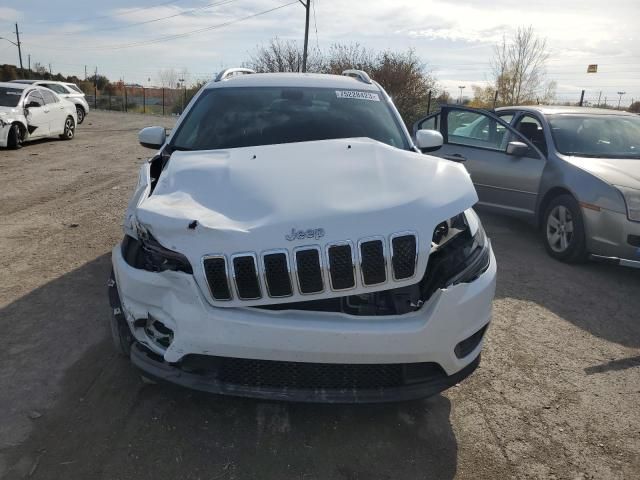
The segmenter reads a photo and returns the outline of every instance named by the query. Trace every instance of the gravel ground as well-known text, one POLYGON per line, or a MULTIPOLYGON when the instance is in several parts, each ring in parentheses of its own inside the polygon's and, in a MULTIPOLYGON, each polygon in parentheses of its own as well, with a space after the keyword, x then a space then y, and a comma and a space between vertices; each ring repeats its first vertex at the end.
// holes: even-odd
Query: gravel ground
POLYGON ((582 478, 613 479, 640 478, 640 272, 598 264, 567 266, 547 257, 535 231, 524 223, 480 212, 500 263, 493 321, 479 370, 460 386, 427 400, 391 405, 337 406, 280 403, 212 396, 169 386, 143 384, 127 362, 115 356, 109 339, 106 283, 112 246, 121 238, 121 219, 141 162, 150 154, 136 143, 138 128, 157 123, 170 127, 173 119, 93 111, 71 142, 52 140, 29 144, 19 151, 0 150, 0 332, 0 478, 71 479, 415 479, 582 478))

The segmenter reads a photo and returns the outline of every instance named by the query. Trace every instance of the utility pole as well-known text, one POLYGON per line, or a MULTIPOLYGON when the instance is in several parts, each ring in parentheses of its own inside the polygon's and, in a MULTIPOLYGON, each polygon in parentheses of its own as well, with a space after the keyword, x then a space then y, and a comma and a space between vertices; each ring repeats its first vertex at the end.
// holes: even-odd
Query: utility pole
POLYGON ((15 23, 15 27, 16 39, 19 55, 20 67, 22 71, 23 69, 23 65, 21 49, 21 44, 19 34, 18 23, 15 23))
POLYGON ((463 89, 467 87, 463 86, 459 86, 460 91, 459 104, 462 104, 463 96, 463 89))
POLYGON ((581 98, 580 96, 579 106, 582 107, 584 102, 585 89, 584 91, 584 88, 581 92, 581 98))
POLYGON ((302 73, 306 72, 307 68, 308 44, 309 22, 310 12, 311 0, 306 0, 306 3, 301 0, 298 1, 304 6, 306 11, 304 44, 303 55, 302 73))
POLYGON ((30 67, 31 61, 30 63, 31 56, 32 55, 28 54, 28 69, 31 74, 31 65, 30 67))
POLYGON ((620 109, 621 99, 624 94, 626 94, 626 92, 622 91, 617 92, 617 93, 619 96, 619 100, 617 109, 619 110, 620 109))
POLYGON ((51 76, 52 74, 52 68, 51 63, 47 64, 49 65, 49 70, 51 76))
POLYGON ((86 82, 87 79, 87 67, 85 64, 84 69, 84 78, 86 82))

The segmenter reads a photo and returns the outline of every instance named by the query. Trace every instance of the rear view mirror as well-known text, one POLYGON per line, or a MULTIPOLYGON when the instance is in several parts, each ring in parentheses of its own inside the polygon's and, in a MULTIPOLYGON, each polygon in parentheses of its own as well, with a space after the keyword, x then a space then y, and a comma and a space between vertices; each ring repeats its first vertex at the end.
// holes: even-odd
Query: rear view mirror
POLYGON ((138 136, 139 142, 143 147, 154 149, 158 149, 163 146, 166 140, 166 131, 164 127, 156 126, 148 127, 141 130, 138 136))
POLYGON ((443 137, 440 132, 435 130, 431 130, 421 129, 416 132, 416 145, 420 150, 428 152, 438 150, 443 144, 443 137))
POLYGON ((518 157, 522 157, 526 155, 529 151, 529 147, 525 143, 517 141, 512 141, 507 144, 506 154, 518 157))

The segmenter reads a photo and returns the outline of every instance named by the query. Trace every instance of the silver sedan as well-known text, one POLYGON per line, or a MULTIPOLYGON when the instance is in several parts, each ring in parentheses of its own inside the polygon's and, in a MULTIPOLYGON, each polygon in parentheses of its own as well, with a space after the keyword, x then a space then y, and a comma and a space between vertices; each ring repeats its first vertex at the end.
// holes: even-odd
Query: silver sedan
POLYGON ((525 218, 539 226, 548 253, 559 261, 576 262, 589 258, 601 261, 640 268, 640 116, 626 112, 580 107, 539 106, 505 107, 494 112, 455 106, 443 106, 441 111, 416 123, 413 129, 433 129, 441 132, 444 139, 443 146, 430 154, 465 163, 477 190, 481 205, 500 212, 525 218))

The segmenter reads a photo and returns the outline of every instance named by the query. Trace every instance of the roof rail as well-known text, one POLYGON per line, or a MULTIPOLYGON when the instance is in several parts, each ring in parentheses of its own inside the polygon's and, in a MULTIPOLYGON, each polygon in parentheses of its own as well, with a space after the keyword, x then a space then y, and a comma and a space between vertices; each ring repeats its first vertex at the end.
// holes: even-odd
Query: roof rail
POLYGON ((365 83, 370 84, 372 83, 372 81, 368 74, 365 71, 361 70, 353 69, 349 69, 342 72, 342 75, 356 78, 365 83))
POLYGON ((218 82, 226 79, 234 74, 253 74, 257 73, 253 70, 248 68, 227 68, 221 72, 217 75, 215 81, 218 82))

